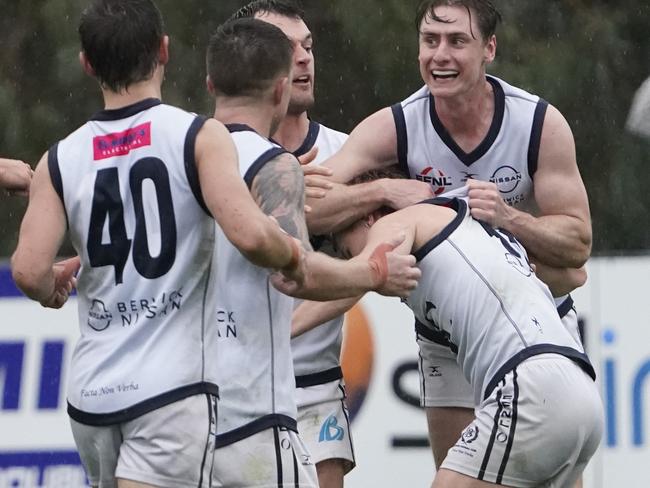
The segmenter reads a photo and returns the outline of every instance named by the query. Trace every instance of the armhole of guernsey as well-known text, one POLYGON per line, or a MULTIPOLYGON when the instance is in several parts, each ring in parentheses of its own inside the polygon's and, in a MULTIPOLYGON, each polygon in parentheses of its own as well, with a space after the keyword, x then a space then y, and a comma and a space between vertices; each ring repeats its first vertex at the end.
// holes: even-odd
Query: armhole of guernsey
POLYGON ((59 165, 58 156, 58 147, 59 143, 57 142, 48 150, 48 168, 51 182, 56 192, 61 200, 66 218, 67 227, 69 228, 69 224, 67 212, 65 205, 62 177, 59 165))
POLYGON ((402 105, 398 103, 391 106, 391 109, 394 119, 397 137, 397 149, 399 166, 405 176, 410 177, 408 161, 408 138, 405 117, 402 105))
POLYGON ((531 134, 528 153, 528 169, 529 175, 532 179, 537 170, 542 131, 546 112, 548 107, 548 102, 540 98, 535 109, 531 131, 531 134))
POLYGON ((252 189, 252 185, 255 177, 262 167, 267 163, 276 157, 287 152, 286 150, 280 147, 272 147, 272 148, 263 153, 260 157, 257 158, 249 168, 245 174, 244 179, 249 189, 252 189))
POLYGON ((207 117, 203 116, 197 116, 193 121, 187 132, 184 147, 184 162, 187 180, 194 195, 198 203, 207 214, 212 216, 203 198, 201 190, 195 155, 196 138, 200 130, 207 121, 207 117))

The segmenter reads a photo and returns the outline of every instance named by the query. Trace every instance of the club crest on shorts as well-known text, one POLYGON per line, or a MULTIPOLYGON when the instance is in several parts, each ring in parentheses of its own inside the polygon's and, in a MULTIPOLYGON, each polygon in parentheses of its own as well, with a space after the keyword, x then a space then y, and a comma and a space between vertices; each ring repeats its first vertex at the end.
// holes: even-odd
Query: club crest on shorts
POLYGON ((478 438, 479 433, 479 429, 477 425, 471 424, 462 432, 461 439, 466 444, 470 444, 478 438))
POLYGON ((338 418, 334 415, 330 415, 325 421, 322 426, 320 432, 319 438, 319 442, 336 441, 342 441, 344 437, 344 429, 338 425, 338 418))

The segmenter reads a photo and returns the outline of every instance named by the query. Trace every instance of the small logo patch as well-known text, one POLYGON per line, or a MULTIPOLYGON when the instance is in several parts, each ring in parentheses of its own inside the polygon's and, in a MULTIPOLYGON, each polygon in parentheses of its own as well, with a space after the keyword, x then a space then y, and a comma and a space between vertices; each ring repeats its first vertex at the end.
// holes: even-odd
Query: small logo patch
POLYGON ((343 428, 338 425, 336 416, 332 415, 326 419, 321 428, 319 438, 319 442, 334 441, 342 441, 344 437, 344 432, 343 428))
POLYGON ((122 132, 110 134, 103 136, 97 136, 93 138, 94 161, 96 161, 118 156, 123 156, 129 154, 131 150, 151 145, 151 121, 134 127, 122 132))

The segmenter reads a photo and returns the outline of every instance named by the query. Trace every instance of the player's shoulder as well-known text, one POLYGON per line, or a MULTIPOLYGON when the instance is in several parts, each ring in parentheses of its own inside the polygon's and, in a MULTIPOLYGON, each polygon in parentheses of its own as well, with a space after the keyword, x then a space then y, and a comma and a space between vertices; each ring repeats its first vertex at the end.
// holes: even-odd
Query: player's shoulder
POLYGON ((523 89, 510 84, 507 82, 499 78, 492 75, 487 75, 487 79, 495 85, 499 87, 503 93, 505 98, 514 101, 536 105, 540 101, 540 97, 523 89))
POLYGON ((429 89, 427 85, 424 85, 401 102, 401 106, 404 108, 414 105, 424 103, 428 103, 430 95, 429 89))

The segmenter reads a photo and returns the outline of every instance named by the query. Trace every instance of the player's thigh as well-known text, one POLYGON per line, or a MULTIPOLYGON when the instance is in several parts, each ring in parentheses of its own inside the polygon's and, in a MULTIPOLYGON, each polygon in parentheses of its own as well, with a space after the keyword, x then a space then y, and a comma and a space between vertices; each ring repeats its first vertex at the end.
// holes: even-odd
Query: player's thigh
POLYGON ((214 456, 214 436, 216 428, 216 398, 211 395, 203 394, 189 397, 157 409, 122 425, 123 439, 116 471, 116 478, 146 486, 149 485, 162 488, 208 487, 214 456))
POLYGON ((299 405, 297 422, 300 436, 317 468, 325 460, 337 460, 336 464, 341 464, 345 475, 355 466, 355 459, 351 433, 349 416, 345 402, 345 391, 342 379, 337 381, 305 388, 298 388, 299 405))
POLYGON ((466 408, 446 407, 426 407, 426 412, 430 444, 432 449, 435 463, 437 469, 439 468, 447 454, 448 450, 455 444, 460 437, 464 429, 471 423, 474 418, 474 410, 466 408))
POLYGON ((101 427, 85 425, 70 419, 72 434, 89 482, 93 488, 114 488, 118 485, 115 476, 122 440, 120 425, 101 427))
POLYGON ((154 485, 147 484, 133 481, 130 480, 118 479, 118 488, 159 488, 154 485))
POLYGON ((454 471, 448 470, 443 468, 437 471, 431 488, 492 488, 496 486, 495 484, 483 481, 477 479, 454 471))
POLYGON ((346 460, 340 459, 328 459, 318 463, 316 466, 319 484, 319 488, 343 488, 344 484, 344 477, 347 472, 346 467, 346 460))
POLYGON ((269 487, 306 488, 318 488, 318 483, 315 465, 297 433, 280 427, 274 426, 256 433, 236 442, 216 449, 212 483, 214 487, 241 488, 269 487))

